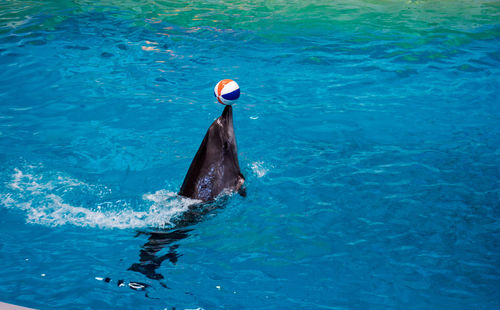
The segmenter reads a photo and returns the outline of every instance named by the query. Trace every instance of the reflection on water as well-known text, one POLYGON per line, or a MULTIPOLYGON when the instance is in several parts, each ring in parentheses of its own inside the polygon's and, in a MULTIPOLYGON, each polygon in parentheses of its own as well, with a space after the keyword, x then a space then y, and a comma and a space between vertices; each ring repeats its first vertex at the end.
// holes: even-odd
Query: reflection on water
MULTIPOLYGON (((174 231, 164 232, 155 232, 147 233, 149 236, 148 240, 142 247, 140 251, 140 263, 134 263, 128 270, 139 272, 143 274, 147 277, 154 280, 159 280, 164 278, 163 274, 158 273, 157 270, 165 260, 169 260, 173 264, 175 264, 181 255, 176 251, 180 244, 172 244, 188 237, 192 229, 179 229, 174 231), (168 253, 159 256, 158 252, 169 246, 168 253)), ((140 232, 137 236, 145 233, 140 232)))
MULTIPOLYGON (((181 244, 181 241, 189 237, 194 228, 193 226, 210 216, 215 216, 215 210, 224 208, 231 196, 225 196, 221 195, 216 201, 211 202, 194 204, 189 206, 188 210, 175 220, 175 227, 167 230, 159 230, 151 232, 144 232, 140 231, 136 234, 136 238, 142 235, 148 236, 148 240, 141 248, 139 256, 139 263, 132 264, 128 269, 129 270, 141 273, 150 279, 157 280, 161 280, 166 277, 157 271, 161 266, 162 263, 166 260, 175 265, 182 255, 177 251, 181 244), (168 248, 167 253, 163 254, 162 251, 168 248)), ((160 284, 164 285, 161 281, 160 284)))

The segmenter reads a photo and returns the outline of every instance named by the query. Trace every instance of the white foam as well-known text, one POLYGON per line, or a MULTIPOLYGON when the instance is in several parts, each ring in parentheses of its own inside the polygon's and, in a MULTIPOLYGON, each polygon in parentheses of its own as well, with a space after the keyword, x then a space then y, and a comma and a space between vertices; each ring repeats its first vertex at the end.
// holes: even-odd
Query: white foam
POLYGON ((264 176, 269 172, 269 168, 266 168, 264 164, 264 162, 260 161, 256 162, 253 162, 251 166, 251 168, 255 175, 259 178, 263 177, 264 176))
POLYGON ((186 211, 190 205, 199 201, 180 197, 175 193, 163 189, 155 192, 142 195, 142 200, 132 208, 132 203, 125 200, 108 200, 112 190, 102 185, 91 185, 63 174, 51 172, 44 172, 41 166, 27 166, 24 173, 21 169, 15 168, 10 181, 6 184, 7 193, 0 193, 0 205, 7 208, 18 209, 26 212, 27 222, 49 226, 70 225, 85 227, 116 228, 120 229, 153 227, 158 228, 163 228, 171 226, 174 219, 186 211), (89 205, 74 205, 70 199, 75 196, 84 197, 89 201, 89 205))

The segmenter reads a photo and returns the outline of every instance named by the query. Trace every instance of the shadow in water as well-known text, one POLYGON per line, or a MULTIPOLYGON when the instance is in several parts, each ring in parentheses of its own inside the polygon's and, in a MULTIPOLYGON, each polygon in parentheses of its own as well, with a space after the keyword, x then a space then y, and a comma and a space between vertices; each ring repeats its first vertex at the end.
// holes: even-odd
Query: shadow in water
POLYGON ((150 235, 147 242, 143 245, 139 255, 139 263, 134 263, 128 270, 139 272, 143 274, 150 279, 159 280, 165 277, 161 274, 156 271, 166 259, 175 264, 181 255, 176 251, 180 244, 172 244, 188 237, 192 229, 178 229, 173 231, 143 233, 145 232, 138 232, 137 237, 143 234, 148 234, 150 235), (169 245, 169 250, 166 254, 159 256, 156 254, 169 245))
POLYGON ((174 266, 182 255, 178 253, 179 246, 180 241, 189 237, 193 230, 192 226, 202 221, 208 217, 215 215, 215 210, 224 208, 228 200, 227 195, 212 202, 203 203, 191 205, 188 210, 176 221, 172 229, 150 232, 138 232, 136 237, 143 235, 149 235, 147 242, 141 248, 139 255, 139 262, 131 265, 128 270, 138 272, 153 280, 163 280, 165 276, 157 271, 165 260, 170 261, 174 266), (168 253, 160 255, 160 252, 168 246, 168 253))

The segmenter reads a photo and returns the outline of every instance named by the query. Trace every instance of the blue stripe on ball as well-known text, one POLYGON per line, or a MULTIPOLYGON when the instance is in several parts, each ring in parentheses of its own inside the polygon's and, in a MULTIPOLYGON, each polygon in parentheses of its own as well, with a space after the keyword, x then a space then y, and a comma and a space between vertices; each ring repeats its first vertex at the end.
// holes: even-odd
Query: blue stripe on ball
POLYGON ((222 98, 228 100, 235 100, 239 98, 240 94, 240 89, 237 89, 229 93, 222 95, 222 98))

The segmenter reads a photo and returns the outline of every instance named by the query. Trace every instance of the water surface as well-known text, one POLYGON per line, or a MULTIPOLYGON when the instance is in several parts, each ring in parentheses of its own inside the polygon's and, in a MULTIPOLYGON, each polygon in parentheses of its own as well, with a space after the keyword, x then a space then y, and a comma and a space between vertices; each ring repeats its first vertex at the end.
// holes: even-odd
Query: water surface
POLYGON ((0 301, 42 309, 92 308, 175 309, 290 309, 499 309, 500 125, 500 1, 205 1, 201 2, 167 1, 6 1, 0 4, 0 285, 0 301), (239 82, 243 94, 233 109, 240 163, 246 179, 248 197, 232 196, 198 222, 168 235, 150 235, 152 231, 171 228, 192 202, 175 196, 205 131, 222 110, 211 95, 214 84, 227 77, 239 82))

